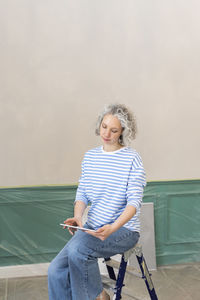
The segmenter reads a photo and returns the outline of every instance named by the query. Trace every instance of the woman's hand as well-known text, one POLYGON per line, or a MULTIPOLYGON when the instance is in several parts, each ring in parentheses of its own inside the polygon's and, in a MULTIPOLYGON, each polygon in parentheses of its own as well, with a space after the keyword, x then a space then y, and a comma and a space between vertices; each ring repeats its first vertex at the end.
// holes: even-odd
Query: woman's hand
POLYGON ((87 233, 92 235, 102 240, 103 241, 115 231, 112 224, 110 224, 112 225, 109 224, 105 225, 97 230, 98 231, 93 232, 87 231, 87 233))
MULTIPOLYGON (((83 227, 82 226, 82 218, 74 217, 73 218, 69 218, 64 221, 64 224, 75 226, 83 227)), ((73 233, 78 229, 68 227, 68 230, 71 235, 75 234, 73 233)), ((65 226, 64 228, 66 228, 65 226)))

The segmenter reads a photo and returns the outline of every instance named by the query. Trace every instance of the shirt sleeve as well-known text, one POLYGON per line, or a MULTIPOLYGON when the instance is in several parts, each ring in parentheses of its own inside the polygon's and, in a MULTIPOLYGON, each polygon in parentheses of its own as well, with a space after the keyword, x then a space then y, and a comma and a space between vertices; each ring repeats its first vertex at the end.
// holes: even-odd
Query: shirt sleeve
POLYGON ((78 201, 83 201, 87 206, 88 204, 88 199, 86 195, 85 177, 84 166, 84 159, 82 162, 82 170, 80 180, 79 178, 79 183, 76 194, 75 202, 78 201))
POLYGON ((133 206, 138 210, 141 206, 143 195, 144 186, 146 185, 146 178, 145 171, 141 162, 139 165, 138 163, 136 164, 133 162, 130 173, 128 182, 126 195, 127 199, 127 205, 129 205, 133 206))

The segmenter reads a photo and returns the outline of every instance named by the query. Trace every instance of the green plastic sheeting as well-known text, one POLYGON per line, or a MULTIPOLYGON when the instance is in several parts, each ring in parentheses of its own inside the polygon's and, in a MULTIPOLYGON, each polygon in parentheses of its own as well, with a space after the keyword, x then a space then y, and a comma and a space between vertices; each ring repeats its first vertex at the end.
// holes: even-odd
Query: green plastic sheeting
POLYGON ((46 186, 44 187, 10 188, 11 189, 0 189, 0 265, 30 264, 50 261, 69 239, 70 235, 67 230, 64 230, 59 224, 69 217, 73 215, 73 203, 77 186, 46 186))
MULTIPOLYGON (((49 262, 62 248, 71 237, 67 230, 63 230, 59 224, 69 217, 73 215, 73 204, 77 187, 75 184, 70 186, 46 186, 7 188, 0 188, 0 266, 49 262)), ((154 212, 156 252, 157 265, 162 265, 200 261, 200 180, 187 180, 183 181, 149 182, 145 189, 143 202, 154 202, 154 212)))

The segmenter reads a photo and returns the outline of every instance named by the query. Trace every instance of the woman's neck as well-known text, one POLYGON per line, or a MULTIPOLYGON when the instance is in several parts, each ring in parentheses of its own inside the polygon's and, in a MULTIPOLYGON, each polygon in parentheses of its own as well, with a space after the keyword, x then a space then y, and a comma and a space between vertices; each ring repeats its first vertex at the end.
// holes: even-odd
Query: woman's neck
POLYGON ((119 144, 115 145, 103 145, 103 150, 107 152, 111 152, 116 151, 124 147, 123 145, 119 144))

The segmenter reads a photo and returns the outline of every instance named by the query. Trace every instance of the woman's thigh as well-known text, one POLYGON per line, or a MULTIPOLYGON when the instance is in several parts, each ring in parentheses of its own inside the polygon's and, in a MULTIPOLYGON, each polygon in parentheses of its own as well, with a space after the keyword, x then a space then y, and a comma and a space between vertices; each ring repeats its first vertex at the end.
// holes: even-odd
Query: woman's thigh
POLYGON ((77 252, 83 255, 97 257, 97 258, 104 257, 109 257, 126 251, 133 247, 137 242, 139 238, 139 233, 131 231, 123 227, 112 234, 105 240, 103 241, 85 232, 78 230, 66 246, 66 250, 69 255, 75 252, 77 252))
POLYGON ((109 257, 116 254, 121 254, 135 246, 135 245, 138 241, 139 237, 139 233, 137 232, 131 231, 124 227, 121 227, 121 228, 112 234, 104 241, 100 241, 101 243, 96 248, 94 254, 98 255, 98 257, 109 257))

